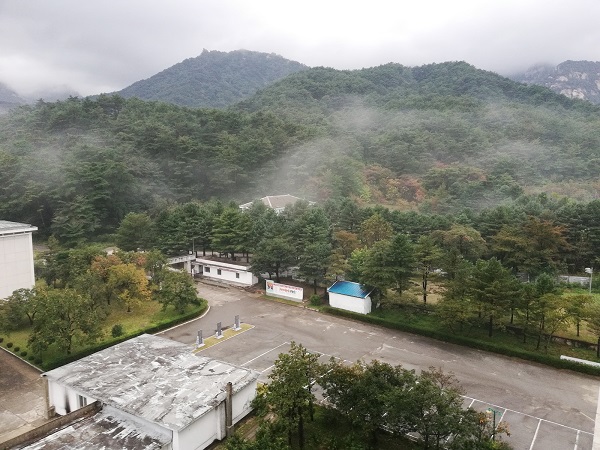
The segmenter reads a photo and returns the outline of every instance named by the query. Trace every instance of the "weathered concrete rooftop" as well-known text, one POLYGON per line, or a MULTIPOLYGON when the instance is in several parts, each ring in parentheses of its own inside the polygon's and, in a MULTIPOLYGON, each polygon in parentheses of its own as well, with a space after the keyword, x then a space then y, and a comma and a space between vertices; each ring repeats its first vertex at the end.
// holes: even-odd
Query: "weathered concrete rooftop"
POLYGON ((36 231, 37 227, 27 224, 20 223, 3 220, 0 220, 0 235, 5 234, 10 234, 27 232, 36 231))
POLYGON ((189 346, 160 337, 145 334, 101 351, 46 373, 47 377, 103 403, 173 430, 180 430, 210 410, 225 399, 224 387, 228 382, 232 382, 234 394, 256 380, 260 374, 255 371, 205 357, 194 356, 189 346))
POLYGON ((36 442, 18 448, 22 450, 81 450, 86 449, 106 450, 117 449, 140 450, 160 450, 171 441, 171 436, 154 434, 149 430, 142 430, 139 425, 102 411, 95 415, 76 421, 36 442))

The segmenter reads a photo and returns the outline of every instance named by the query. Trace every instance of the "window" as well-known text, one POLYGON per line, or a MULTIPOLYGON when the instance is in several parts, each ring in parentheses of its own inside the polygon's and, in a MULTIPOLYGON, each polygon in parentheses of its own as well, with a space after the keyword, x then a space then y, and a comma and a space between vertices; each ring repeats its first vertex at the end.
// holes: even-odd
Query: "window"
POLYGON ((77 395, 77 397, 79 408, 83 407, 87 405, 87 398, 83 396, 79 395, 77 395))
POLYGON ((206 266, 204 268, 204 272, 206 273, 210 273, 210 267, 206 266))
POLYGON ((240 278, 240 274, 238 273, 236 273, 236 278, 239 279, 240 278))
POLYGON ((221 269, 217 269, 217 275, 221 275, 221 269))

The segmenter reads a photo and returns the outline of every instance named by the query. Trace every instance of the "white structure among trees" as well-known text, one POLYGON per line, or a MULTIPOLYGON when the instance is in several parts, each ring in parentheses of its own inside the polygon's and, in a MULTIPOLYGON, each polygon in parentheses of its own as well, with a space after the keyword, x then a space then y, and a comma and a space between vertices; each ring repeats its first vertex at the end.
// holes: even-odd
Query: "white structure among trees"
POLYGON ((327 290, 329 294, 329 303, 332 307, 346 310, 362 314, 367 314, 371 312, 372 304, 370 296, 371 292, 358 283, 346 281, 337 281, 330 287, 327 290))
POLYGON ((23 288, 32 288, 35 282, 32 237, 32 232, 38 229, 32 225, 0 220, 0 299, 4 299, 10 296, 15 290, 23 288))

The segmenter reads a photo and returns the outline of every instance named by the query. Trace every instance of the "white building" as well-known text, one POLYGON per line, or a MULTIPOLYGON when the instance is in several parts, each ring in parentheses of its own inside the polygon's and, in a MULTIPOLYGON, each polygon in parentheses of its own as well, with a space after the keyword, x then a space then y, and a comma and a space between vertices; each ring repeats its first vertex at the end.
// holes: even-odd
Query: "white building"
POLYGON ((37 230, 37 227, 26 224, 0 220, 0 299, 4 299, 11 295, 15 290, 22 288, 32 288, 35 283, 32 237, 32 232, 37 230))
MULTIPOLYGON (((263 204, 272 209, 278 214, 284 211, 287 206, 294 205, 297 201, 304 200, 289 194, 283 194, 285 195, 267 196, 258 200, 263 203, 263 204)), ((252 206, 253 202, 249 202, 241 205, 238 207, 243 211, 248 209, 252 206)), ((314 204, 314 202, 309 202, 310 205, 314 204)))
MULTIPOLYGON (((229 423, 233 425, 250 412, 259 374, 255 371, 205 357, 195 356, 187 345, 163 338, 146 334, 124 342, 43 374, 47 382, 49 407, 62 416, 99 400, 103 410, 87 420, 86 430, 78 432, 93 442, 89 448, 102 444, 102 448, 150 448, 180 450, 202 450, 216 440, 224 439, 227 431, 227 413, 229 409, 229 423), (129 445, 117 440, 105 445, 106 433, 94 437, 94 430, 111 429, 111 424, 123 430, 123 435, 132 441, 129 445), (232 392, 231 400, 227 400, 227 384, 231 382, 232 392), (136 436, 143 441, 135 443, 136 436)), ((50 435, 43 440, 53 439, 54 445, 48 448, 64 448, 55 446, 60 437, 50 435)), ((44 448, 32 443, 28 448, 44 448)))
POLYGON ((203 277, 231 284, 246 286, 251 286, 257 283, 258 279, 250 270, 250 266, 241 262, 234 263, 229 260, 224 260, 220 258, 196 258, 194 266, 198 267, 197 272, 202 274, 203 277))
POLYGON ((362 314, 367 314, 371 312, 372 306, 370 295, 372 291, 367 290, 366 288, 358 283, 346 281, 337 281, 330 287, 327 290, 329 294, 329 302, 330 306, 362 314))

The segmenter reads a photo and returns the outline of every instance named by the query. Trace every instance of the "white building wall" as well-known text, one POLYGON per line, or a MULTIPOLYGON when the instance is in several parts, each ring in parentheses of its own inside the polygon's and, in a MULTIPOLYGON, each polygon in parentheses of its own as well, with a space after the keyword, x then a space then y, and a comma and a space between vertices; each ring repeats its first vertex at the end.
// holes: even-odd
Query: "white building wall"
POLYGON ((230 264, 218 263, 208 260, 197 259, 197 263, 203 265, 202 274, 204 277, 225 282, 229 282, 249 286, 258 283, 258 278, 249 271, 247 267, 230 264))
POLYGON ((35 283, 32 238, 32 233, 24 233, 22 234, 14 234, 0 235, 0 299, 8 298, 15 290, 22 288, 32 288, 35 283))
POLYGON ((183 429, 173 433, 173 450, 202 450, 209 446, 217 437, 216 432, 216 424, 217 422, 216 411, 213 409, 183 429))
POLYGON ((234 425, 247 415, 252 410, 251 403, 256 396, 257 380, 252 383, 248 385, 241 390, 233 394, 232 415, 232 421, 234 425))
POLYGON ((50 379, 48 381, 48 386, 49 404, 55 408, 55 412, 60 415, 64 415, 70 412, 72 412, 96 401, 94 398, 81 394, 73 389, 57 383, 50 379), (81 399, 85 399, 83 405, 81 399))
POLYGON ((367 314, 371 312, 371 300, 368 296, 363 299, 340 294, 331 292, 329 292, 329 302, 330 306, 340 309, 342 309, 362 314, 367 314))

